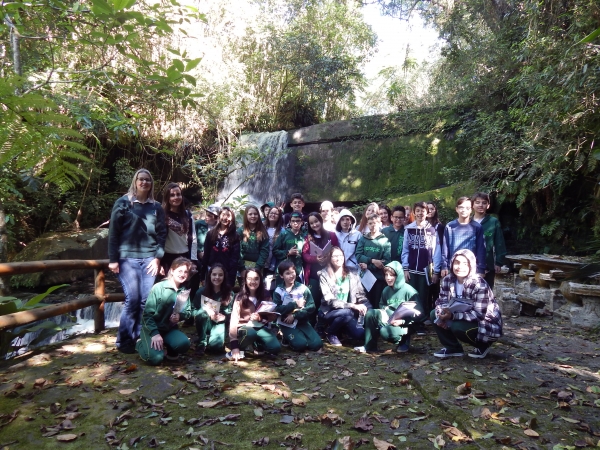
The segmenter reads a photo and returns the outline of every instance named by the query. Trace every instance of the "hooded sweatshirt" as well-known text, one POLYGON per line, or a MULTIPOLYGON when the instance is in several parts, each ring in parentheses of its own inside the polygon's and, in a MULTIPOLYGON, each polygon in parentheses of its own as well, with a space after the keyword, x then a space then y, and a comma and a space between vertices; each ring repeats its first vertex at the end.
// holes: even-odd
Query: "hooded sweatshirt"
POLYGON ((403 268, 411 273, 425 275, 425 269, 429 263, 433 263, 433 272, 439 275, 441 268, 441 250, 436 229, 426 221, 423 228, 419 228, 415 221, 405 227, 402 254, 401 258, 403 268))
POLYGON ((306 234, 301 231, 297 234, 294 234, 291 229, 286 229, 281 231, 281 232, 273 245, 273 255, 276 259, 275 269, 284 260, 288 259, 294 263, 295 269, 298 277, 303 277, 303 267, 302 250, 306 234), (294 257, 288 257, 289 250, 295 246, 298 250, 298 255, 294 257))
POLYGON ((473 303, 473 309, 465 312, 457 312, 453 314, 452 320, 461 320, 478 323, 478 333, 477 340, 483 342, 493 342, 503 335, 502 329, 503 325, 501 313, 492 291, 486 282, 477 273, 475 256, 471 250, 459 250, 454 255, 449 266, 450 272, 441 282, 440 295, 436 302, 435 315, 439 316, 444 308, 448 306, 452 299, 457 298, 457 285, 458 281, 452 270, 454 260, 461 255, 467 258, 469 265, 469 273, 465 278, 462 284, 462 293, 460 298, 473 303))
POLYGON ((338 239, 339 245, 344 254, 345 258, 346 267, 353 271, 358 271, 358 262, 355 255, 356 247, 360 238, 362 235, 359 231, 355 229, 356 220, 352 213, 348 209, 343 209, 340 213, 336 228, 336 235, 338 239), (348 233, 342 232, 341 219, 346 216, 351 218, 351 225, 348 233))
POLYGON ((249 236, 247 241, 244 240, 244 230, 241 226, 237 231, 240 243, 240 270, 244 270, 244 262, 249 261, 256 262, 255 268, 263 269, 269 256, 269 239, 268 234, 263 235, 261 240, 258 239, 257 234, 255 230, 250 231, 249 236))
POLYGON ((393 261, 385 266, 392 269, 397 273, 393 287, 387 286, 383 291, 380 303, 380 308, 385 310, 390 317, 402 302, 403 303, 407 301, 415 301, 418 308, 423 315, 423 311, 420 308, 421 303, 419 300, 418 292, 410 285, 405 280, 404 271, 402 266, 398 261, 393 261))
POLYGON ((390 242, 391 246, 391 257, 392 261, 401 261, 401 257, 403 246, 405 226, 401 226, 399 230, 396 230, 392 224, 382 229, 381 232, 387 237, 390 242))
POLYGON ((384 278, 383 270, 376 267, 370 260, 375 259, 382 260, 384 265, 388 264, 391 260, 391 246, 389 241, 384 234, 380 234, 373 239, 370 234, 364 234, 361 237, 357 245, 356 252, 356 256, 358 263, 363 263, 367 264, 367 267, 378 280, 383 280, 384 278))
POLYGON ((486 269, 489 271, 494 271, 496 266, 502 266, 505 262, 505 256, 507 252, 503 235, 500 223, 496 218, 489 215, 486 215, 480 223, 483 229, 486 249, 486 269))

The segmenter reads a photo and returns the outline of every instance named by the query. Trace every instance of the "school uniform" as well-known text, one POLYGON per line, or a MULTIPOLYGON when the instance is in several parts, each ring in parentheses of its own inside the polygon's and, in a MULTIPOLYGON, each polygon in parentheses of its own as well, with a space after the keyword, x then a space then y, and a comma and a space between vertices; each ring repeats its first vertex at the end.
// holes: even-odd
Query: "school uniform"
MULTIPOLYGON (((201 306, 201 298, 207 288, 201 287, 196 293, 192 301, 191 311, 198 336, 198 346, 206 348, 206 351, 214 353, 224 353, 224 348, 225 338, 227 331, 231 313, 233 306, 233 295, 231 292, 229 303, 224 307, 221 303, 220 313, 226 316, 225 322, 214 322, 206 311, 201 306)), ((213 295, 211 299, 220 302, 222 299, 220 292, 213 295)))

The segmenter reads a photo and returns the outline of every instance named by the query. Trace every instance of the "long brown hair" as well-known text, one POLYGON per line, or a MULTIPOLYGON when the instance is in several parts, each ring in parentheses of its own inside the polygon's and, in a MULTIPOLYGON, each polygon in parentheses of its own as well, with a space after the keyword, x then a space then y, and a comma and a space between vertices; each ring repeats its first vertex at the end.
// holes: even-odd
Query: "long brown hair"
POLYGON ((243 241, 246 242, 250 239, 251 230, 250 229, 251 224, 248 219, 248 214, 251 209, 255 209, 258 215, 258 219, 255 225, 255 229, 256 237, 258 241, 262 241, 268 238, 268 235, 265 227, 260 218, 260 212, 257 206, 252 205, 248 205, 245 209, 243 217, 243 241))
POLYGON ((246 282, 247 275, 251 272, 256 273, 259 277, 259 285, 256 291, 256 297, 259 303, 269 298, 267 294, 268 292, 265 288, 264 282, 261 273, 256 269, 252 268, 243 271, 241 275, 243 282, 240 291, 236 297, 236 301, 240 301, 242 307, 247 308, 250 297, 250 293, 248 288, 246 282))
POLYGON ((221 210, 219 214, 218 221, 217 225, 208 233, 208 237, 214 242, 218 239, 219 234, 220 222, 220 217, 224 212, 228 212, 231 216, 231 220, 230 224, 227 229, 225 234, 229 239, 234 241, 235 243, 238 238, 236 231, 236 226, 235 215, 230 207, 224 206, 221 210))
POLYGON ((224 266, 220 263, 214 263, 211 267, 206 276, 205 287, 203 293, 206 297, 213 299, 215 293, 213 285, 211 281, 211 275, 214 270, 218 268, 223 271, 224 277, 221 287, 220 291, 221 295, 221 300, 229 299, 232 289, 228 284, 227 279, 227 272, 224 266))
MULTIPOLYGON (((168 214, 172 210, 169 202, 170 196, 170 191, 173 189, 179 189, 181 193, 181 188, 178 183, 171 182, 166 185, 163 191, 162 207, 165 212, 165 216, 167 224, 169 219, 168 214)), ((182 201, 180 205, 179 205, 175 214, 179 217, 179 221, 182 225, 184 233, 187 234, 189 227, 189 223, 190 221, 186 213, 185 203, 182 196, 182 201)))
POLYGON ((331 261, 331 257, 333 253, 333 252, 337 250, 341 252, 344 258, 344 261, 342 265, 342 279, 344 279, 348 276, 349 272, 349 270, 346 265, 346 260, 345 255, 342 249, 338 246, 333 246, 329 254, 329 258, 327 268, 328 273, 330 277, 333 277, 334 273, 333 266, 332 268, 331 261))
POLYGON ((270 209, 269 214, 267 215, 265 228, 269 228, 271 224, 269 219, 269 215, 270 215, 272 211, 276 210, 278 214, 278 218, 277 222, 274 227, 275 228, 275 232, 273 237, 273 241, 275 241, 283 229, 283 213, 282 211, 279 207, 275 206, 274 207, 270 209))

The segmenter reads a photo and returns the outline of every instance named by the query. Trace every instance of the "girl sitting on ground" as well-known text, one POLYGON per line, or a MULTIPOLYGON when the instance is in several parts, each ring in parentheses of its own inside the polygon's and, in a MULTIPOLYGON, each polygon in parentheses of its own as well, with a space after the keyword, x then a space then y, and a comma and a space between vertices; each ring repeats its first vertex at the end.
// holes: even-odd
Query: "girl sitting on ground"
POLYGON ((296 273, 294 265, 291 261, 284 261, 278 265, 278 273, 283 279, 283 285, 278 286, 273 293, 273 300, 277 305, 276 312, 281 314, 278 320, 279 327, 285 341, 293 350, 301 352, 306 350, 317 351, 322 348, 323 342, 309 322, 309 316, 313 314, 315 310, 313 298, 309 289, 303 284, 296 281, 296 273))
POLYGON ((380 335, 386 341, 397 345, 396 352, 401 353, 408 352, 410 344, 410 330, 409 326, 413 319, 399 319, 388 323, 389 319, 397 308, 403 303, 409 301, 417 303, 418 318, 420 319, 423 314, 420 304, 417 291, 405 281, 403 268, 399 262, 393 261, 384 267, 385 281, 387 286, 383 291, 380 303, 379 309, 372 309, 367 312, 365 319, 365 346, 354 348, 359 352, 378 352, 377 341, 380 335))
POLYGON ((350 272, 346 265, 344 253, 340 247, 333 247, 331 252, 328 266, 319 272, 320 286, 323 296, 319 312, 319 323, 324 322, 326 337, 329 343, 334 346, 342 346, 338 336, 341 332, 352 339, 363 340, 365 329, 357 324, 360 316, 364 316, 371 307, 359 277, 356 272, 350 272))
POLYGON ((230 340, 229 344, 231 351, 226 355, 228 359, 236 361, 242 357, 240 350, 248 350, 258 355, 264 352, 274 355, 280 353, 281 347, 276 335, 267 327, 276 316, 266 314, 262 316, 255 312, 260 306, 262 301, 269 301, 268 292, 265 288, 260 272, 256 269, 247 269, 242 274, 242 286, 234 301, 230 322, 229 333, 230 340))
POLYGON ((186 353, 190 346, 190 342, 186 335, 178 329, 178 322, 191 317, 191 311, 189 299, 182 299, 178 300, 178 296, 184 295, 184 284, 187 280, 192 263, 189 259, 179 257, 172 262, 167 278, 153 286, 148 297, 142 317, 142 325, 140 337, 136 344, 136 349, 142 360, 151 365, 158 365, 163 361, 166 352, 167 359, 176 360, 180 354, 186 353), (185 305, 180 311, 180 305, 185 305))
POLYGON ((503 323, 500 310, 493 293, 484 279, 479 276, 476 271, 476 258, 472 251, 463 249, 456 252, 453 257, 449 266, 450 272, 441 282, 440 296, 437 300, 435 310, 431 312, 431 319, 434 323, 434 328, 440 341, 444 347, 433 355, 440 358, 464 355, 460 341, 471 344, 475 347, 467 356, 474 358, 485 358, 489 352, 492 343, 503 335, 503 323))
POLYGON ((231 288, 228 284, 225 278, 225 270, 222 264, 216 262, 208 272, 206 281, 204 287, 200 287, 194 297, 191 308, 194 321, 198 336, 198 342, 195 351, 197 355, 201 356, 207 351, 213 353, 223 354, 226 331, 233 305, 233 299, 231 288), (219 313, 209 307, 205 308, 202 307, 202 297, 215 301, 220 302, 219 313))

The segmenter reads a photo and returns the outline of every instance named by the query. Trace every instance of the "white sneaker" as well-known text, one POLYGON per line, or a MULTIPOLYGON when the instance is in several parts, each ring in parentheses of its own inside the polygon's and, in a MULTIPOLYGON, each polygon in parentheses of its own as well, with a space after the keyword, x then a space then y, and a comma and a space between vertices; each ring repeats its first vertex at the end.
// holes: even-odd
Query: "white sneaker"
POLYGON ((464 352, 448 352, 447 348, 443 348, 437 352, 432 355, 439 358, 457 357, 461 357, 464 356, 464 352))
MULTIPOLYGON (((225 354, 227 355, 225 355, 228 360, 234 360, 233 356, 231 351, 230 351, 225 354)), ((239 351, 239 356, 238 360, 240 359, 244 359, 245 357, 244 351, 239 351)))
POLYGON ((355 351, 359 353, 366 353, 366 350, 364 346, 357 346, 359 347, 354 347, 354 351, 355 351))

